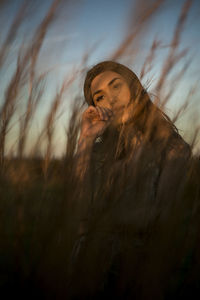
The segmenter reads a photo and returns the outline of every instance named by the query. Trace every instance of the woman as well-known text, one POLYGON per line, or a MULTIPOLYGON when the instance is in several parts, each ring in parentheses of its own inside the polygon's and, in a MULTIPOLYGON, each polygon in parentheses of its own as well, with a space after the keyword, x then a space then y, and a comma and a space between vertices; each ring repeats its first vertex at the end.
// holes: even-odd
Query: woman
MULTIPOLYGON (((87 156, 89 157, 93 146, 97 137, 105 135, 110 129, 114 129, 121 133, 120 137, 125 136, 127 139, 126 131, 131 126, 131 133, 133 140, 125 141, 133 144, 137 141, 149 143, 160 143, 161 148, 167 152, 168 159, 177 155, 186 155, 190 153, 189 146, 183 140, 178 133, 176 128, 170 120, 159 108, 154 105, 136 75, 128 68, 118 63, 110 61, 106 61, 100 63, 95 66, 88 72, 85 80, 84 89, 85 99, 89 106, 83 114, 81 130, 79 142, 78 153, 83 153, 87 147, 87 156)), ((80 176, 84 174, 86 168, 82 168, 80 176)), ((120 149, 116 148, 116 154, 120 149)))
MULTIPOLYGON (((130 284, 129 280, 135 276, 129 271, 135 268, 143 251, 138 252, 138 248, 145 247, 149 231, 153 228, 156 219, 160 213, 160 203, 164 193, 168 188, 165 183, 173 176, 172 165, 181 169, 190 156, 190 148, 179 135, 175 126, 165 114, 153 103, 137 77, 128 67, 112 61, 106 61, 98 64, 88 71, 85 81, 84 88, 85 99, 89 107, 83 112, 80 135, 76 157, 76 175, 82 184, 81 202, 85 204, 84 214, 79 229, 80 238, 74 249, 73 257, 76 261, 78 271, 75 272, 76 284, 79 279, 78 286, 86 296, 96 294, 101 295, 115 292, 120 289, 122 297, 130 284), (181 161, 181 165, 177 165, 181 161)), ((134 295, 139 286, 138 279, 143 277, 142 273, 134 279, 134 291, 128 291, 134 295)), ((173 182, 177 186, 180 182, 173 177, 173 182)))

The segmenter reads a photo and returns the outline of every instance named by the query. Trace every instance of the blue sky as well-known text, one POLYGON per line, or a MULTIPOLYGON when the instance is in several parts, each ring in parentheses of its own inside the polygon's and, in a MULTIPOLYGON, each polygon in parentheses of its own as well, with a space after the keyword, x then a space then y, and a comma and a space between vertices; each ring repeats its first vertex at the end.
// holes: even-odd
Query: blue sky
MULTIPOLYGON (((50 69, 51 71, 47 82, 45 95, 38 113, 39 120, 44 119, 56 89, 61 83, 64 77, 76 66, 80 63, 83 55, 86 51, 96 44, 96 48, 89 57, 88 65, 92 65, 102 60, 109 58, 111 53, 116 49, 130 28, 134 29, 135 24, 137 24, 135 17, 136 0, 103 0, 99 1, 93 0, 78 0, 76 1, 64 1, 64 5, 58 10, 55 20, 48 32, 41 51, 38 63, 38 74, 50 69)), ((144 79, 143 84, 147 83, 150 78, 152 83, 150 87, 154 93, 153 87, 160 74, 163 63, 169 50, 168 46, 173 34, 174 29, 182 6, 185 1, 181 0, 174 1, 170 0, 166 0, 142 32, 139 39, 132 46, 136 53, 132 60, 128 61, 128 65, 139 75, 143 63, 151 45, 155 37, 162 42, 163 47, 157 52, 153 68, 151 72, 144 79)), ((187 59, 191 59, 190 65, 176 90, 176 92, 168 104, 166 109, 170 116, 181 104, 181 102, 195 81, 200 80, 199 76, 200 46, 200 37, 199 33, 200 27, 200 1, 194 0, 181 37, 180 49, 188 48, 189 52, 187 57, 180 61, 175 70, 179 70, 183 65, 187 59)), ((30 5, 29 9, 30 13, 24 21, 20 29, 17 39, 10 49, 10 58, 7 63, 5 68, 0 72, 1 80, 1 93, 6 85, 14 67, 17 55, 18 48, 25 37, 27 43, 36 27, 42 19, 51 3, 51 1, 38 1, 29 0, 30 5)), ((1 34, 0 40, 2 41, 9 27, 11 20, 16 14, 23 0, 13 0, 7 2, 5 6, 0 13, 0 26, 3 26, 4 30, 1 34)), ((58 123, 57 135, 60 145, 59 149, 62 149, 64 141, 63 134, 63 129, 70 107, 66 101, 71 102, 67 99, 64 104, 66 112, 58 123)), ((192 113, 188 111, 187 117, 181 119, 178 124, 181 130, 185 133, 189 141, 191 130, 188 124, 192 113)), ((200 112, 199 107, 199 92, 192 99, 195 103, 196 111, 200 112)), ((77 85, 72 87, 76 94, 81 93, 81 87, 77 85)), ((32 133, 36 132, 36 128, 40 127, 41 121, 36 121, 37 124, 32 133)), ((11 142, 16 133, 14 130, 10 140, 11 142)), ((149 0, 149 4, 155 1, 149 0)), ((126 59, 120 61, 126 63, 126 59)), ((58 153, 63 151, 57 150, 58 153)))

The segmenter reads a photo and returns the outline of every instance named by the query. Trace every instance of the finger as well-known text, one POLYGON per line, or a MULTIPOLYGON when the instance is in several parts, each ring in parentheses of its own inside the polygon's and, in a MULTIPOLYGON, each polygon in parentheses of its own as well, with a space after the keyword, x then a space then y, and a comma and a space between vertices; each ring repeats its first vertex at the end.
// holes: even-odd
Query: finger
POLYGON ((112 110, 108 109, 109 108, 102 107, 102 109, 104 112, 105 117, 107 120, 111 118, 113 115, 113 114, 112 110))
POLYGON ((93 108, 94 107, 90 106, 85 110, 84 109, 83 116, 91 114, 92 110, 93 112, 93 108))
POLYGON ((106 109, 104 107, 100 107, 104 120, 108 120, 109 117, 108 116, 106 109))
POLYGON ((85 112, 85 116, 91 118, 98 118, 99 116, 99 114, 97 110, 94 106, 90 106, 85 112))
POLYGON ((96 113, 96 108, 93 106, 89 106, 87 110, 88 113, 96 113))
POLYGON ((96 107, 97 110, 99 114, 101 120, 104 120, 104 114, 101 108, 100 107, 96 107))
POLYGON ((103 108, 108 112, 108 113, 113 114, 113 111, 110 109, 106 107, 103 108))
POLYGON ((104 113, 104 118, 105 120, 109 120, 110 118, 110 116, 106 108, 102 107, 103 115, 104 113))

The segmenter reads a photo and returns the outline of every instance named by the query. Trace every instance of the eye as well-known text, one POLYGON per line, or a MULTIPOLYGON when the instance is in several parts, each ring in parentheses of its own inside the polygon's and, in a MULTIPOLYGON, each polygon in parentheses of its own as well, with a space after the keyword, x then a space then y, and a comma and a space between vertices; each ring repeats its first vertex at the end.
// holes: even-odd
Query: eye
POLYGON ((104 95, 102 95, 96 98, 96 102, 98 102, 104 99, 104 95))
POLYGON ((117 83, 113 85, 113 89, 119 89, 121 87, 121 83, 117 83))

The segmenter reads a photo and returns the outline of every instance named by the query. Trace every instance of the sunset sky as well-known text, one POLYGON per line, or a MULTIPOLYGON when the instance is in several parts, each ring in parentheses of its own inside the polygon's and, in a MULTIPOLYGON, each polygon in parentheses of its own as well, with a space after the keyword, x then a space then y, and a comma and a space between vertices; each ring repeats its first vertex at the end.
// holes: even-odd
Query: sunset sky
MULTIPOLYGON (((32 129, 33 136, 41 127, 41 120, 44 119, 56 90, 64 78, 81 63, 84 53, 93 49, 88 61, 88 66, 109 58, 130 30, 134 30, 138 23, 135 8, 136 0, 103 0, 99 1, 93 0, 83 0, 71 1, 67 0, 58 10, 54 22, 49 29, 43 44, 38 62, 37 69, 38 74, 50 70, 46 87, 45 94, 32 129)), ((151 72, 141 81, 145 85, 150 81, 149 91, 155 93, 154 87, 159 76, 165 59, 169 52, 169 45, 182 7, 185 2, 184 0, 166 0, 160 7, 156 13, 140 33, 139 37, 131 47, 135 54, 131 59, 122 58, 117 61, 127 64, 139 76, 143 64, 154 39, 161 41, 161 47, 157 52, 151 72)), ((200 0, 194 0, 182 32, 179 50, 188 49, 188 54, 177 65, 173 72, 180 70, 186 62, 190 63, 173 96, 166 106, 166 111, 171 117, 178 108, 195 82, 200 82, 200 33, 200 0)), ((29 12, 21 26, 16 39, 9 49, 10 53, 5 65, 0 71, 1 83, 0 92, 2 96, 14 69, 18 52, 22 42, 26 44, 31 37, 37 25, 41 22, 51 3, 49 0, 37 1, 29 0, 29 12)), ((191 99, 192 103, 185 117, 179 120, 177 125, 185 137, 189 141, 191 136, 192 122, 200 112, 200 106, 199 99, 200 93, 198 89, 191 99)), ((19 0, 6 1, 0 12, 0 22, 1 30, 0 43, 4 40, 9 27, 23 1, 19 0)), ((74 101, 66 95, 66 101, 63 106, 66 111, 62 116, 58 123, 56 142, 57 146, 56 153, 61 155, 64 143, 63 135, 66 124, 66 119, 70 109, 69 102, 74 101)), ((82 93, 80 83, 71 88, 76 95, 82 93)), ((14 138, 17 133, 17 126, 9 138, 9 144, 14 143, 14 138)), ((149 0, 149 5, 155 1, 149 0)), ((3 101, 3 95, 0 100, 3 101)))

